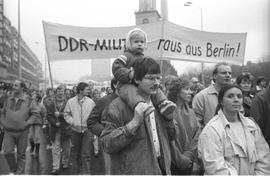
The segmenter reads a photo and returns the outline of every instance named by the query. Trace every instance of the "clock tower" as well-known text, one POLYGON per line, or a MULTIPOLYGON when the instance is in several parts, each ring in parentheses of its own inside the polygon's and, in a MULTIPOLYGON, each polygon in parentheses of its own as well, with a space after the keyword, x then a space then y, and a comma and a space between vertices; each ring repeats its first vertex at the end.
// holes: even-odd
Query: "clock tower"
POLYGON ((136 21, 136 25, 143 24, 151 23, 153 22, 157 22, 161 17, 157 10, 156 9, 156 0, 139 0, 139 11, 135 12, 136 21))

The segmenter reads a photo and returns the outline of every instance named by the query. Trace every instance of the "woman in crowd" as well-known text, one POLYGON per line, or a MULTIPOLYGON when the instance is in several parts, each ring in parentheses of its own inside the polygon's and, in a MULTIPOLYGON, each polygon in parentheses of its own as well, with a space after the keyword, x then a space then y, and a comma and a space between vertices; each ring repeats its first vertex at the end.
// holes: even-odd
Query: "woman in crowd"
POLYGON ((108 95, 113 93, 113 89, 112 91, 111 87, 106 87, 106 94, 108 95))
POLYGON ((200 133, 199 129, 199 124, 192 109, 190 109, 188 104, 191 99, 191 95, 192 91, 190 90, 191 84, 187 79, 176 78, 171 81, 168 91, 168 99, 175 103, 177 106, 176 110, 174 113, 174 118, 176 129, 176 136, 175 140, 171 144, 171 157, 172 155, 171 173, 174 175, 188 175, 193 174, 193 165, 197 170, 198 172, 197 155, 197 147, 198 137, 200 133))
POLYGON ((33 91, 32 96, 33 101, 32 102, 34 108, 33 109, 32 116, 29 118, 34 118, 33 123, 30 127, 29 136, 30 145, 31 145, 30 151, 31 155, 39 156, 39 152, 41 139, 41 134, 42 126, 44 123, 46 114, 46 110, 42 103, 41 105, 42 96, 40 95, 35 91, 33 91))
POLYGON ((46 94, 42 99, 42 103, 45 107, 47 103, 51 101, 53 101, 54 97, 54 89, 52 88, 47 88, 46 90, 46 94))
MULTIPOLYGON (((43 131, 44 135, 45 133, 46 141, 45 139, 46 143, 46 149, 50 149, 52 147, 51 142, 51 137, 50 133, 51 129, 50 125, 47 119, 46 117, 42 127, 43 131)), ((47 111, 47 108, 48 104, 52 101, 54 101, 54 89, 52 88, 47 88, 46 91, 45 95, 42 98, 41 103, 41 105, 42 103, 47 111)))
POLYGON ((94 102, 97 102, 101 97, 101 91, 95 88, 93 91, 92 97, 91 97, 94 102))
POLYGON ((163 90, 164 88, 165 95, 169 96, 168 95, 168 93, 172 80, 173 80, 177 78, 177 76, 173 75, 167 75, 165 78, 165 84, 163 90))
POLYGON ((71 89, 67 89, 66 87, 65 91, 65 95, 67 100, 69 100, 72 96, 72 90, 71 89))
POLYGON ((238 76, 236 80, 236 84, 240 87, 243 93, 243 104, 244 116, 248 117, 250 114, 251 104, 254 97, 254 91, 252 90, 253 84, 253 77, 250 72, 245 72, 238 76))
POLYGON ((262 76, 259 76, 257 79, 256 84, 256 88, 255 86, 256 92, 257 93, 261 91, 266 89, 265 88, 267 87, 267 81, 266 77, 262 76))
POLYGON ((222 175, 270 175, 270 157, 269 148, 257 124, 252 119, 245 117, 239 113, 243 102, 243 94, 240 88, 236 85, 227 85, 220 90, 218 97, 218 104, 216 114, 204 128, 199 138, 198 149, 199 155, 202 159, 204 166, 205 174, 222 175))

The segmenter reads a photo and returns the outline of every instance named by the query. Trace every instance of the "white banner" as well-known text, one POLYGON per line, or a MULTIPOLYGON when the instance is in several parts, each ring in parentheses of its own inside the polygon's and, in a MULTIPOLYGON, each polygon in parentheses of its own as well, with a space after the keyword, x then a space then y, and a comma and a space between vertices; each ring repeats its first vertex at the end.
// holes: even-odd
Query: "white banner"
POLYGON ((125 47, 125 40, 127 32, 135 27, 143 29, 147 34, 148 37, 147 48, 145 55, 153 57, 155 59, 182 60, 204 62, 218 62, 223 61, 241 65, 244 61, 246 40, 246 33, 219 33, 199 31, 174 24, 167 21, 161 20, 160 22, 145 24, 137 26, 113 27, 79 27, 43 22, 46 45, 48 58, 52 61, 61 60, 97 59, 103 58, 114 58, 121 54, 125 47))

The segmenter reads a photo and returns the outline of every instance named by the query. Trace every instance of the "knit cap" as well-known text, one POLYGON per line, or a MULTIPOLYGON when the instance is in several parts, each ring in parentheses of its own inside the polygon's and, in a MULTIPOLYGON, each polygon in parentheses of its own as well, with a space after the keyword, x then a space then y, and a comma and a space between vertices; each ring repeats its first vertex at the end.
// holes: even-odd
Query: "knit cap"
POLYGON ((139 34, 137 33, 142 33, 144 35, 145 39, 145 48, 147 48, 147 35, 142 29, 138 28, 133 28, 135 29, 130 30, 127 35, 126 40, 126 47, 127 49, 131 49, 131 45, 130 40, 133 36, 139 34))

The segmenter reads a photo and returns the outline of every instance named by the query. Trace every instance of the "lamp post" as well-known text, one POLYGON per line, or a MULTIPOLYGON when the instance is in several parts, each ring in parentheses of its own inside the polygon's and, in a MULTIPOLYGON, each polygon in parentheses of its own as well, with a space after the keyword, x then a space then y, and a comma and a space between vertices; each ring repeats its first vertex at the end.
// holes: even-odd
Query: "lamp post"
MULTIPOLYGON (((200 17, 201 27, 201 31, 203 31, 203 15, 202 8, 201 7, 197 5, 192 3, 192 2, 187 1, 184 5, 184 6, 189 7, 193 6, 199 8, 200 12, 200 17)), ((203 85, 205 83, 204 78, 204 62, 201 62, 201 66, 202 76, 201 77, 203 85)))
MULTIPOLYGON (((47 73, 46 75, 47 67, 47 63, 46 54, 43 55, 45 55, 44 60, 44 87, 45 91, 47 87, 46 88, 46 84, 47 76, 46 78, 47 73)), ((38 45, 39 46, 40 46, 40 42, 36 41, 34 43, 38 45)))
POLYGON ((200 12, 200 16, 201 26, 201 31, 203 31, 203 17, 202 8, 200 6, 196 5, 191 2, 187 1, 189 2, 187 2, 183 5, 188 7, 193 6, 199 8, 200 12))

